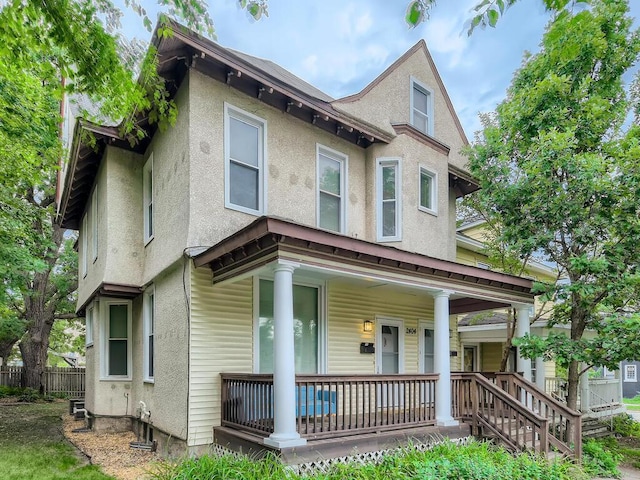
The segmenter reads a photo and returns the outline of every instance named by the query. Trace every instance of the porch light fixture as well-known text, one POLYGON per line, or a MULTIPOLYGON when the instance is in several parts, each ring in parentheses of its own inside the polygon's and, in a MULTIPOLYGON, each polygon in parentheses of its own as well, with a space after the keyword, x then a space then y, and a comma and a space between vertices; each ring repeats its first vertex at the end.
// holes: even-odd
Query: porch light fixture
POLYGON ((373 331, 373 322, 369 320, 364 320, 363 324, 363 328, 364 332, 369 332, 373 331))

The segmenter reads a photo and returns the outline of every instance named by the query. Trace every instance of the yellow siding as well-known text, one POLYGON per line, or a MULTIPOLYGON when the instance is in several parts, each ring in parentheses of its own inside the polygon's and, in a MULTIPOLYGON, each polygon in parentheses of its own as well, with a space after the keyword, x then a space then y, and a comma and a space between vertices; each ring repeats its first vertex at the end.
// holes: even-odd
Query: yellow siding
POLYGON ((467 265, 475 266, 477 263, 476 257, 477 255, 476 253, 466 249, 458 247, 456 251, 456 262, 467 265))
POLYGON ((481 347, 481 363, 480 367, 482 371, 499 371, 502 355, 502 351, 503 343, 495 343, 483 343, 481 347))
POLYGON ((359 354, 360 342, 375 342, 375 327, 373 332, 363 332, 363 320, 368 319, 375 321, 376 316, 400 319, 404 320, 404 328, 416 328, 416 334, 404 335, 404 373, 415 373, 419 372, 418 353, 418 321, 421 320, 433 323, 433 300, 428 294, 414 295, 386 291, 381 288, 357 288, 351 285, 331 281, 328 286, 328 374, 375 374, 375 354, 359 354))
POLYGON ((189 392, 188 440, 189 446, 212 443, 212 426, 220 425, 220 372, 252 372, 252 345, 251 341, 253 328, 252 285, 251 279, 228 285, 216 286, 211 285, 211 274, 209 269, 200 269, 192 273, 189 392))

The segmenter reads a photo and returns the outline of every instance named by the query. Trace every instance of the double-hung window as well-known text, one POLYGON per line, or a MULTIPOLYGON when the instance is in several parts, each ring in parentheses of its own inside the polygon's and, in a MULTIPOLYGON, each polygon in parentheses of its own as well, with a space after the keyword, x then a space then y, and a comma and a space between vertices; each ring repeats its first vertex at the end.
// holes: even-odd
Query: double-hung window
POLYGON ((143 187, 144 229, 144 242, 146 244, 152 240, 154 236, 154 227, 153 204, 154 199, 153 192, 153 154, 151 154, 148 159, 143 168, 143 187))
POLYGON ((144 380, 149 382, 153 381, 154 375, 154 343, 155 321, 155 288, 150 286, 145 293, 144 298, 143 315, 144 325, 143 329, 144 341, 144 380))
POLYGON ((92 259, 94 262, 97 260, 98 252, 98 191, 96 186, 93 192, 91 202, 91 219, 92 241, 92 259))
POLYGON ((317 145, 317 179, 318 183, 317 214, 317 224, 319 228, 344 233, 345 229, 346 205, 346 172, 347 156, 339 152, 317 145))
POLYGON ((635 364, 627 364, 629 365, 625 365, 624 376, 624 382, 636 382, 637 380, 637 368, 635 364))
POLYGON ((401 189, 401 169, 399 159, 391 158, 379 158, 376 162, 376 182, 377 212, 377 241, 400 241, 402 237, 401 219, 402 215, 401 200, 402 196, 401 189))
POLYGON ((89 243, 88 240, 89 232, 88 223, 88 219, 89 213, 87 212, 82 219, 81 230, 81 269, 82 278, 86 277, 88 269, 88 254, 89 256, 88 247, 89 243))
POLYGON ((247 112, 243 111, 225 103, 224 109, 225 123, 225 207, 256 215, 262 214, 264 210, 264 167, 266 155, 266 121, 247 112))
POLYGON ((87 308, 85 318, 85 343, 87 347, 93 345, 94 314, 95 310, 93 305, 92 305, 87 308))
POLYGON ((423 167, 420 167, 419 172, 419 209, 432 214, 437 214, 437 174, 423 167))
POLYGON ((103 378, 108 379, 130 379, 131 375, 131 361, 132 353, 131 336, 132 332, 131 305, 131 301, 106 301, 104 309, 100 308, 104 313, 103 329, 102 332, 103 341, 102 370, 103 378))
POLYGON ((418 130, 423 133, 433 136, 433 93, 428 87, 411 76, 411 124, 418 130))

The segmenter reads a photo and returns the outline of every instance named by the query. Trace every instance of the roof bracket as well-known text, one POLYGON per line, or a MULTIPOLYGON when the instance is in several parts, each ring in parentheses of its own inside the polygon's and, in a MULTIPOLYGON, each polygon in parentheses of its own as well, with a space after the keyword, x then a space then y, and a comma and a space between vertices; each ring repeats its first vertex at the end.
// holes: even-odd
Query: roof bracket
POLYGON ((226 84, 229 85, 233 76, 237 76, 239 79, 242 75, 242 72, 238 71, 229 70, 227 73, 226 78, 226 84))
POLYGON ((269 94, 272 94, 273 92, 273 88, 271 87, 266 87, 261 85, 258 89, 257 98, 260 99, 262 98, 263 94, 265 91, 269 94))
POLYGON ((300 102, 288 101, 287 104, 286 108, 286 112, 289 113, 291 109, 292 106, 295 106, 299 108, 302 108, 302 102, 300 102))

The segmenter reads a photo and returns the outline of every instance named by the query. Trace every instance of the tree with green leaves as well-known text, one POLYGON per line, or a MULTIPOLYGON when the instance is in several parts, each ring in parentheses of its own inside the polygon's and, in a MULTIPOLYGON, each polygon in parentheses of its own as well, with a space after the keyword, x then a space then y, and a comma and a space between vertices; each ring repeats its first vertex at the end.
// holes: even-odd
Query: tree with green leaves
POLYGON ((538 54, 525 56, 522 67, 515 75, 506 98, 497 108, 495 115, 484 117, 484 129, 468 152, 470 169, 482 186, 477 200, 500 226, 499 237, 523 258, 535 254, 555 264, 566 281, 553 284, 536 284, 536 292, 544 298, 556 298, 548 326, 566 326, 567 333, 553 334, 545 338, 529 336, 519 342, 525 356, 552 358, 568 371, 568 405, 576 408, 579 377, 584 370, 596 364, 616 368, 621 360, 634 357, 640 351, 639 322, 635 309, 640 285, 640 203, 640 128, 635 122, 629 126, 624 122, 630 114, 639 110, 625 90, 622 77, 638 60, 640 53, 640 32, 632 29, 626 0, 593 0, 591 8, 576 13, 562 12, 549 24, 538 54))
MULTIPOLYGON (((55 0, 44 2, 9 0, 0 4, 0 267, 3 283, 0 293, 0 356, 6 359, 13 346, 18 343, 25 368, 24 386, 42 390, 42 374, 46 365, 51 332, 56 320, 74 318, 77 260, 73 246, 74 238, 67 236, 55 221, 55 195, 57 168, 63 152, 60 134, 60 103, 64 95, 84 95, 99 107, 99 117, 120 120, 120 133, 134 143, 145 133, 135 123, 141 115, 164 126, 174 121, 176 111, 156 70, 155 51, 140 60, 135 52, 145 51, 138 43, 129 43, 119 32, 121 13, 110 0, 55 0)), ((213 35, 213 25, 203 0, 163 2, 166 11, 202 33, 213 35)), ((142 6, 134 0, 127 0, 125 4, 140 15, 142 23, 150 30, 151 22, 142 6)))

